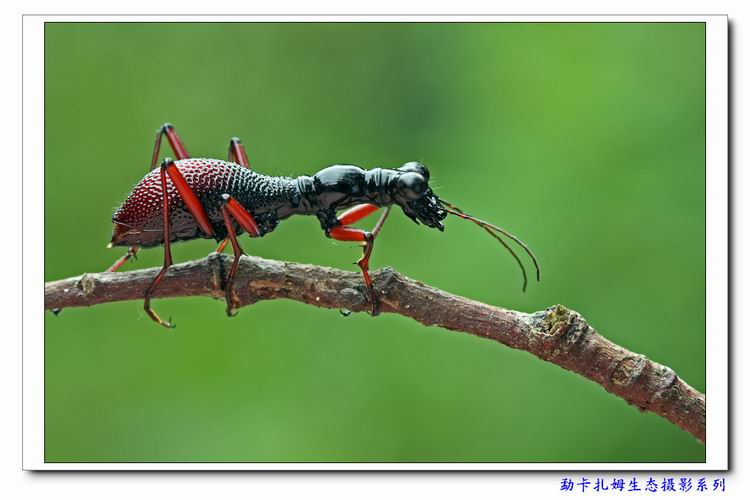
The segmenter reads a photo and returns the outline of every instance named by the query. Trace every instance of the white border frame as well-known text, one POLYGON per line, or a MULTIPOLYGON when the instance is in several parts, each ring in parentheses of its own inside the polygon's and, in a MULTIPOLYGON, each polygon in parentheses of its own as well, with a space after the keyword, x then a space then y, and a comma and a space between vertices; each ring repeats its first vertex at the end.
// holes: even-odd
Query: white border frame
POLYGON ((728 103, 728 21, 726 16, 483 16, 474 15, 430 16, 290 15, 248 16, 201 15, 161 16, 82 16, 28 15, 23 17, 23 239, 23 469, 28 470, 538 470, 634 471, 639 470, 680 471, 716 471, 728 469, 728 103), (71 22, 193 22, 198 21, 221 22, 359 22, 363 21, 414 22, 424 21, 437 22, 706 22, 706 318, 710 318, 710 328, 706 332, 707 445, 705 463, 271 463, 44 463, 44 323, 43 268, 37 264, 44 261, 44 211, 38 200, 44 181, 44 159, 43 142, 38 140, 44 133, 44 25, 46 21, 71 22))

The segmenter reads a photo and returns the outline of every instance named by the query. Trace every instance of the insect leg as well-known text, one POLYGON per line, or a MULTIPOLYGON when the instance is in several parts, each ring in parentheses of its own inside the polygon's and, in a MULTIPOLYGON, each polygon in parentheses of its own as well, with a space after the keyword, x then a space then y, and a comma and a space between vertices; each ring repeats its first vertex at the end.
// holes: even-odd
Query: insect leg
POLYGON ((162 320, 153 310, 150 305, 151 297, 154 291, 165 275, 172 264, 172 259, 170 245, 170 228, 169 205, 169 199, 166 180, 167 170, 166 161, 161 165, 160 176, 163 198, 163 221, 164 255, 164 263, 162 268, 145 292, 144 299, 144 309, 149 316, 158 323, 168 328, 174 328, 174 325, 170 322, 162 320))
MULTIPOLYGON (((235 163, 250 169, 250 166, 247 154, 245 149, 239 138, 234 137, 229 141, 228 152, 228 161, 235 163)), ((226 238, 219 244, 216 250, 216 253, 222 253, 230 239, 226 238)))
POLYGON ((114 272, 118 270, 123 264, 132 258, 136 258, 136 255, 139 249, 138 245, 134 245, 128 248, 127 253, 116 261, 108 268, 106 272, 114 272))
POLYGON ((151 170, 156 169, 162 136, 166 135, 175 156, 179 160, 190 158, 190 157, 182 141, 173 126, 169 123, 166 123, 157 130, 154 150, 152 155, 151 170))
POLYGON ((222 253, 230 239, 226 238, 225 239, 221 241, 221 242, 215 251, 217 253, 222 253))
POLYGON ((374 317, 380 313, 380 305, 369 274, 369 260, 373 250, 374 242, 384 223, 389 214, 391 207, 386 207, 384 211, 371 232, 349 227, 348 226, 360 220, 381 208, 372 204, 360 204, 342 213, 337 219, 341 225, 336 227, 327 234, 331 238, 342 241, 353 241, 362 242, 363 248, 363 255, 357 262, 362 271, 366 287, 372 306, 371 313, 374 317))
POLYGON ((341 241, 347 241, 360 242, 363 246, 363 255, 357 262, 362 272, 365 285, 371 304, 371 315, 375 316, 379 314, 380 310, 380 306, 378 298, 374 290, 372 280, 369 274, 369 260, 372 252, 374 237, 370 232, 360 229, 343 226, 338 226, 327 233, 328 237, 341 241))
MULTIPOLYGON (((347 226, 356 222, 376 211, 380 207, 370 204, 361 204, 355 206, 341 214, 338 218, 339 223, 342 225, 347 226)), ((391 206, 387 206, 372 231, 373 237, 376 237, 380 231, 391 210, 391 206)))
MULTIPOLYGON (((213 236, 214 232, 205 209, 200 201, 180 172, 173 160, 169 158, 165 158, 161 165, 162 171, 168 174, 177 191, 191 214, 203 232, 208 236, 213 236)), ((166 187, 163 188, 166 194, 166 187)))
MULTIPOLYGON (((179 159, 185 159, 190 157, 182 141, 172 125, 169 123, 164 123, 157 131, 154 149, 152 156, 152 160, 151 171, 155 168, 160 148, 162 136, 166 135, 169 143, 174 152, 175 156, 179 159)), ((135 258, 138 248, 137 246, 131 246, 125 255, 119 259, 108 268, 106 272, 115 272, 126 262, 132 258, 135 258)))
POLYGON ((338 216, 338 220, 341 225, 350 225, 362 219, 381 208, 376 205, 370 204, 359 204, 345 211, 338 216))
POLYGON ((247 154, 245 149, 239 138, 233 137, 230 141, 228 149, 228 161, 236 163, 245 167, 249 169, 251 168, 249 162, 247 154))
POLYGON ((234 282, 239 262, 241 257, 244 253, 237 240, 234 224, 232 219, 235 219, 242 228, 246 230, 251 237, 257 237, 260 235, 255 221, 251 214, 244 209, 238 202, 228 194, 222 195, 223 201, 221 209, 225 225, 228 232, 228 238, 232 244, 234 255, 234 259, 226 280, 225 291, 225 295, 227 307, 227 315, 232 316, 236 315, 236 306, 238 305, 234 299, 234 282))
POLYGON ((260 231, 256 221, 252 215, 238 202, 234 198, 228 194, 223 194, 222 198, 229 212, 242 228, 252 237, 260 237, 260 231))
MULTIPOLYGON (((154 149, 152 157, 151 171, 155 168, 160 148, 162 136, 166 135, 172 149, 175 155, 178 159, 185 159, 190 157, 182 141, 173 126, 169 123, 164 123, 157 131, 154 149)), ((135 258, 138 248, 137 246, 131 246, 125 255, 113 263, 107 270, 107 272, 115 272, 126 262, 132 258, 135 258)))

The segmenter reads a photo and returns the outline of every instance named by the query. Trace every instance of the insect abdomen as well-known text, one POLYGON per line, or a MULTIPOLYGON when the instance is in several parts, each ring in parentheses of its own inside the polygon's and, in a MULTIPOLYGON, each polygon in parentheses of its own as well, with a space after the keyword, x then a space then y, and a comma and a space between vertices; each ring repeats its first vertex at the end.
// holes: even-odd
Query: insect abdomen
MULTIPOLYGON (((221 213, 222 194, 226 193, 236 198, 249 211, 254 215, 269 211, 278 203, 287 200, 293 185, 291 179, 261 175, 237 164, 214 159, 193 158, 174 162, 204 207, 209 218, 217 240, 224 238, 227 233, 221 213)), ((163 199, 159 169, 154 169, 141 180, 113 216, 115 226, 111 244, 124 246, 139 245, 145 247, 155 246, 163 243, 163 199)), ((166 177, 170 219, 170 241, 187 240, 205 236, 195 222, 168 176, 166 177)), ((237 227, 237 233, 242 232, 241 228, 237 227)))

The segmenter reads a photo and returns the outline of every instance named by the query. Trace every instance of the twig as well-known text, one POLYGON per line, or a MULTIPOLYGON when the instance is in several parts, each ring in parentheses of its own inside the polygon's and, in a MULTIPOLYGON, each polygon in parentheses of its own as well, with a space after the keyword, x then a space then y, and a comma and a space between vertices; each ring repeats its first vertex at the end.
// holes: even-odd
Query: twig
MULTIPOLYGON (((383 268, 372 274, 382 305, 383 312, 407 316, 425 325, 434 325, 491 339, 513 348, 523 350, 591 380, 643 411, 657 413, 705 443, 705 396, 680 379, 673 370, 617 345, 601 336, 576 312, 559 305, 530 314, 500 308, 450 294, 401 275, 390 268, 383 268)), ((369 310, 360 274, 329 268, 246 256, 242 258, 235 283, 235 290, 241 307, 261 300, 292 299, 319 307, 357 311, 369 310)), ((159 270, 153 268, 129 272, 90 274, 47 283, 45 287, 45 309, 91 306, 102 303, 142 298, 144 291, 159 270)), ((155 293, 155 297, 205 296, 223 299, 224 278, 232 260, 229 256, 214 253, 203 259, 174 265, 155 293)))

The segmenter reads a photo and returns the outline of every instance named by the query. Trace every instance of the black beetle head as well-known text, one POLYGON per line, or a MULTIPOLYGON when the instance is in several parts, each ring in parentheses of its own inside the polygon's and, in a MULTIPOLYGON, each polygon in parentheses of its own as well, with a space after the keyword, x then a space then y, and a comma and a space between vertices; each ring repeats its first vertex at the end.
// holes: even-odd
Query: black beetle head
POLYGON ((393 197, 406 215, 417 223, 421 222, 426 225, 443 231, 444 227, 441 221, 446 218, 447 214, 441 207, 437 197, 429 186, 429 172, 425 166, 417 162, 409 162, 396 170, 402 173, 395 178, 393 197))

